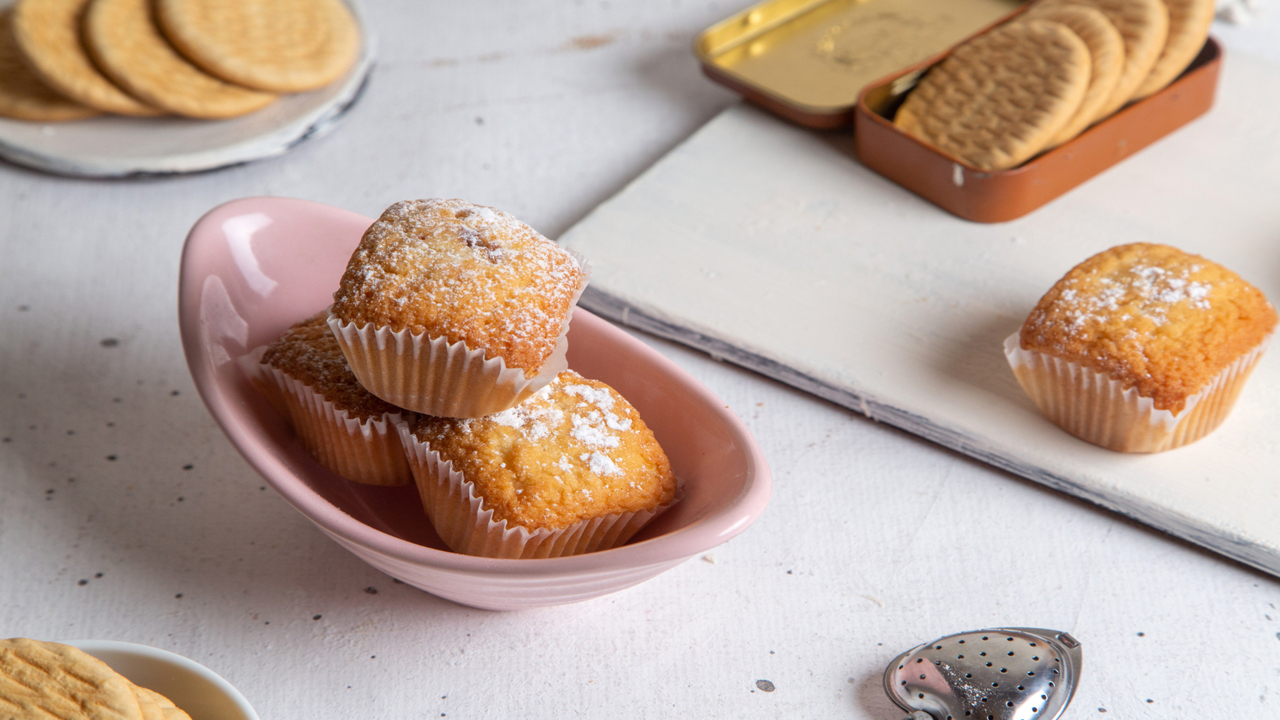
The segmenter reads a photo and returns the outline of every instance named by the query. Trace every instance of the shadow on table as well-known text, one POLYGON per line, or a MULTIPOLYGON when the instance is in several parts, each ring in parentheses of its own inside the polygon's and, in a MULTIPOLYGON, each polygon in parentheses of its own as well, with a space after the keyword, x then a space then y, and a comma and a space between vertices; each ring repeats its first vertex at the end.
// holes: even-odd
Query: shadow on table
MULTIPOLYGON (((7 467, 0 535, 14 547, 38 548, 36 558, 58 558, 62 567, 48 568, 48 581, 90 585, 85 591, 109 592, 134 600, 142 596, 163 612, 168 601, 180 600, 189 608, 201 598, 244 598, 219 605, 232 618, 245 613, 309 613, 371 588, 398 585, 338 546, 280 498, 252 471, 219 430, 196 393, 178 352, 177 328, 148 334, 140 330, 99 337, 73 331, 55 337, 44 334, 55 308, 30 308, 6 329, 5 356, 23 358, 0 375, 1 467, 7 467)), ((469 610, 404 585, 405 592, 377 601, 423 608, 469 610)), ((118 327, 119 321, 88 318, 88 327, 118 327)))
POLYGON ((877 673, 856 679, 856 690, 851 697, 851 703, 860 710, 862 715, 875 718, 894 719, 907 715, 900 709, 887 697, 883 689, 881 674, 877 673))

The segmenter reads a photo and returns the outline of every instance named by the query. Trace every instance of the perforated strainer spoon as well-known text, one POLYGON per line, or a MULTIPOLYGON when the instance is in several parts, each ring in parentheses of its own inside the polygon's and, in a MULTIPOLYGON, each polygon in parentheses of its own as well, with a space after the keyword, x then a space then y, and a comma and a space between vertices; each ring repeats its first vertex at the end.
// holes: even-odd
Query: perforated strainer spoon
POLYGON ((912 649, 894 659, 884 674, 884 688, 893 702, 911 714, 907 720, 1058 720, 1068 705, 1077 686, 1082 662, 1080 643, 1065 632, 1035 628, 998 628, 950 635, 912 649))

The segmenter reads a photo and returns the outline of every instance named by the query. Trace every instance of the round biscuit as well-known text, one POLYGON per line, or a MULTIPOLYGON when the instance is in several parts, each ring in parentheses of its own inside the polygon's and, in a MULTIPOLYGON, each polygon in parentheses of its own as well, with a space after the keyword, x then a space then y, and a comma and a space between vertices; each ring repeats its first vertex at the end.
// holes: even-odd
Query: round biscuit
POLYGON ((275 92, 299 92, 321 87, 341 76, 354 63, 360 44, 359 29, 353 16, 341 0, 157 0, 157 12, 160 24, 168 39, 189 59, 210 74, 244 86, 275 92))
POLYGON ((173 701, 161 694, 151 689, 135 685, 135 690, 139 693, 146 696, 157 705, 160 709, 176 707, 173 701))
POLYGON ((258 110, 274 100, 275 95, 228 84, 201 71, 181 57, 164 39, 155 22, 149 0, 91 0, 85 14, 84 33, 86 43, 94 58, 107 74, 133 94, 156 106, 186 117, 210 119, 234 117, 258 110))
POLYGON ((1098 112, 1110 96, 1119 79, 1124 62, 1124 45, 1122 35, 1098 9, 1080 5, 1033 6, 1023 17, 1043 19, 1063 24, 1083 40, 1089 49, 1091 58, 1091 74, 1090 83, 1079 108, 1069 122, 1049 142, 1046 147, 1055 147, 1073 138, 1089 126, 1098 117, 1098 112))
POLYGON ((1090 77, 1090 52, 1084 41, 1062 24, 1031 19, 998 27, 959 46, 939 64, 930 69, 906 99, 895 117, 895 124, 904 131, 977 169, 1000 170, 1015 167, 1036 154, 1075 114, 1088 88, 1090 77))
POLYGON ((96 115, 98 111, 70 100, 52 90, 28 69, 16 44, 11 29, 12 9, 0 10, 0 116, 24 120, 47 122, 73 120, 96 115))
POLYGON ((1108 116, 1134 98, 1134 94, 1150 73, 1164 49, 1169 27, 1169 13, 1163 0, 1040 0, 1039 5, 1060 4, 1079 4, 1096 8, 1106 15, 1125 40, 1125 64, 1120 77, 1108 101, 1102 105, 1095 120, 1108 116))
POLYGON ((1215 12, 1215 0, 1164 0, 1169 12, 1169 33, 1163 52, 1148 76, 1135 92, 1135 99, 1146 97, 1162 89, 1176 78, 1198 55, 1206 40, 1215 12))
POLYGON ((131 689, 133 692, 136 700, 143 720, 165 720, 164 715, 161 708, 150 695, 143 692, 142 689, 131 684, 131 689))
POLYGON ((30 69, 53 90, 79 103, 102 111, 132 116, 155 116, 161 112, 132 97, 116 86, 95 67, 80 39, 80 20, 87 0, 20 0, 13 8, 13 35, 30 69))
POLYGON ((16 638, 0 641, 0 717, 10 720, 143 720, 131 684, 104 663, 76 648, 62 644, 16 638))
POLYGON ((184 711, 176 707, 163 707, 162 712, 165 720, 192 720, 192 718, 184 711))

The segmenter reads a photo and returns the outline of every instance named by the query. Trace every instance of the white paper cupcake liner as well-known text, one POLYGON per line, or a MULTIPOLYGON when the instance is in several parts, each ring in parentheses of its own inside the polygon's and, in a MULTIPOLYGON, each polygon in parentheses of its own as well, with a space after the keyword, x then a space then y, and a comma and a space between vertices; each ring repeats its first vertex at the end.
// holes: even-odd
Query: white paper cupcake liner
POLYGON ((268 366, 261 362, 268 348, 267 344, 255 348, 248 353, 236 359, 237 365, 253 387, 268 400, 275 410, 280 414, 289 417, 289 411, 278 385, 268 372, 268 366))
POLYGON ((371 323, 358 327, 353 323, 346 323, 330 313, 328 323, 359 382, 369 391, 390 404, 432 416, 456 418, 477 418, 510 409, 547 384, 567 368, 568 331, 574 309, 590 278, 590 267, 580 255, 571 252, 583 270, 583 280, 571 300, 553 351, 534 378, 527 378, 521 368, 508 368, 502 357, 486 359, 484 350, 469 348, 463 340, 450 344, 446 338, 412 333, 407 328, 394 333, 388 326, 376 327, 371 323))
POLYGON ((580 521, 558 530, 538 529, 532 530, 500 520, 493 521, 493 511, 484 507, 483 499, 477 496, 474 485, 452 467, 451 461, 442 461, 438 454, 414 436, 407 423, 398 423, 400 436, 427 515, 438 534, 449 548, 461 554, 497 558, 545 558, 575 555, 613 548, 624 544, 648 523, 680 500, 680 493, 669 503, 650 511, 614 514, 580 521))
POLYGON ((1022 388, 1047 418, 1075 436, 1094 444, 1121 452, 1143 453, 1164 451, 1191 443, 1210 433, 1226 418, 1252 370, 1265 351, 1270 337, 1226 367, 1198 392, 1188 397, 1180 413, 1155 408, 1153 399, 1139 395, 1136 388, 1125 389, 1121 382, 1076 362, 1021 348, 1020 333, 1015 333, 1004 342, 1005 355, 1022 388))
POLYGON ((399 486, 408 484, 413 478, 396 428, 402 419, 401 413, 386 413, 379 419, 362 420, 351 416, 347 410, 340 410, 315 390, 280 370, 267 365, 259 365, 262 376, 270 379, 291 420, 296 433, 305 448, 323 466, 346 479, 365 484, 381 486, 399 486))

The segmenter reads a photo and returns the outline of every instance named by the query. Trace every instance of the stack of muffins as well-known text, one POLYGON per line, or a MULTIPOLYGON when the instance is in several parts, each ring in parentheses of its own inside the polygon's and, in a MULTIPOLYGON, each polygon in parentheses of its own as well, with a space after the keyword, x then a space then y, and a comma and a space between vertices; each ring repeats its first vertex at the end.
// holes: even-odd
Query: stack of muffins
POLYGON ((586 263, 506 213, 458 200, 418 200, 393 204, 366 232, 348 264, 329 310, 295 324, 263 352, 254 377, 274 406, 289 417, 304 447, 324 466, 349 480, 384 487, 416 483, 427 516, 444 542, 457 553, 503 558, 558 557, 620 546, 677 499, 677 487, 668 460, 638 412, 613 388, 566 369, 567 334, 572 311, 590 276, 586 263))
POLYGON ((360 44, 359 26, 341 0, 20 0, 0 11, 0 116, 43 122, 79 119, 103 113, 143 117, 171 114, 200 119, 229 118, 253 112, 273 102, 281 94, 318 89, 343 75, 355 60, 360 44))

